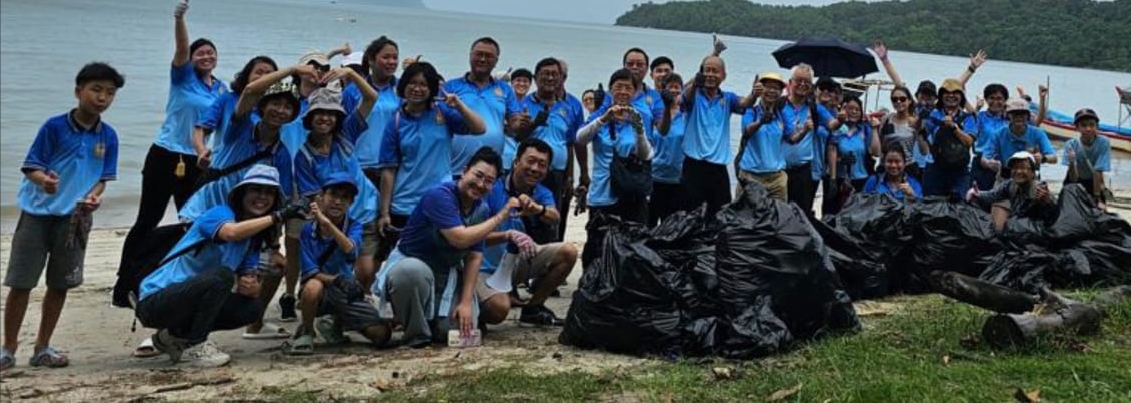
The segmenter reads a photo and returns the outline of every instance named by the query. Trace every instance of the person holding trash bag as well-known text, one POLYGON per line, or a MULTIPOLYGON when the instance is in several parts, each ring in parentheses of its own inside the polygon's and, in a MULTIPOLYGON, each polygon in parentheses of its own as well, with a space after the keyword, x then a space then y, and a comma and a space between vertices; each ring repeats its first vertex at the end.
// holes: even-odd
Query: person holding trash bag
POLYGON ((1026 217, 1048 221, 1055 218, 1057 211, 1055 199, 1045 182, 1035 182, 1035 175, 1037 162, 1033 155, 1025 151, 1020 151, 1013 154, 1006 163, 1011 173, 1011 178, 1002 182, 991 191, 981 191, 972 186, 966 194, 966 200, 985 210, 990 210, 994 230, 998 233, 1003 232, 1007 219, 1026 217))

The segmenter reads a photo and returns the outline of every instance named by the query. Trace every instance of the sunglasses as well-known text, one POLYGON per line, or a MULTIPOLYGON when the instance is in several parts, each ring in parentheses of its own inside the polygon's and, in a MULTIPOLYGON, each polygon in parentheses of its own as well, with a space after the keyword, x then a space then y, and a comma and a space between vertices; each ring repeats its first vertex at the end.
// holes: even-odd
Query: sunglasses
POLYGON ((331 68, 330 67, 329 65, 323 65, 313 61, 307 64, 311 66, 321 72, 329 72, 331 68))
POLYGON ((893 102, 899 102, 899 103, 908 101, 910 99, 907 97, 892 97, 891 100, 893 102))

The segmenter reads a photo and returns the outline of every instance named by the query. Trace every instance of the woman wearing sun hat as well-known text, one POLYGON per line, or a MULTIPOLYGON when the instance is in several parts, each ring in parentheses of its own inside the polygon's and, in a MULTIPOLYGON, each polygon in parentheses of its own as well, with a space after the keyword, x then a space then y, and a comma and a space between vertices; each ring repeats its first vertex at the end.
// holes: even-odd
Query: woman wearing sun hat
POLYGON ((938 99, 935 107, 925 119, 919 122, 922 129, 918 141, 921 150, 930 150, 933 162, 925 168, 923 184, 925 196, 951 196, 960 197, 971 185, 970 163, 971 157, 970 149, 974 144, 977 131, 976 117, 964 110, 967 100, 963 84, 957 79, 949 78, 944 80, 938 89, 938 99))
MULTIPOLYGON (((784 171, 786 164, 781 142, 796 143, 804 131, 791 135, 794 131, 789 122, 782 118, 781 109, 783 104, 782 91, 786 86, 786 82, 778 72, 768 72, 760 75, 758 81, 763 87, 760 103, 747 109, 742 119, 743 135, 739 151, 736 157, 736 174, 740 182, 756 181, 766 188, 771 196, 784 202, 788 200, 786 175, 784 171)), ((742 190, 741 186, 736 193, 736 198, 741 197, 742 190)))

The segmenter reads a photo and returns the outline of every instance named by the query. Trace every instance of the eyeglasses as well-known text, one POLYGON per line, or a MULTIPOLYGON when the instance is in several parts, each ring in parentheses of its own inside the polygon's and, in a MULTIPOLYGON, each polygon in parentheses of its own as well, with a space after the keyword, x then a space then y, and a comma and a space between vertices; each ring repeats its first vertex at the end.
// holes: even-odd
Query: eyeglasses
POLYGON ((908 101, 910 99, 907 97, 892 97, 891 100, 892 102, 896 102, 900 103, 908 101))

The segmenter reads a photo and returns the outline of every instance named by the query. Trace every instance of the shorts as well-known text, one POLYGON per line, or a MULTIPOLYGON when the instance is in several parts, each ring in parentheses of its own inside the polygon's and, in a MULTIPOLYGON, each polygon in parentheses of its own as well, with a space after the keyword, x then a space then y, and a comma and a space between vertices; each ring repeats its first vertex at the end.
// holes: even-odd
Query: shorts
POLYGON ((992 204, 992 208, 998 208, 1003 209, 1008 212, 1012 212, 1012 209, 1011 200, 1007 199, 1005 200, 997 201, 992 204))
MULTIPOLYGON (((512 266, 514 269, 510 285, 512 286, 543 277, 548 273, 555 257, 564 244, 559 242, 539 245, 535 256, 530 259, 522 259, 516 254, 508 253, 503 256, 499 270, 504 266, 512 266)), ((476 293, 480 302, 484 302, 494 295, 506 293, 511 290, 496 290, 486 283, 491 274, 480 273, 477 280, 476 293)))
POLYGON ((377 225, 377 221, 375 220, 362 224, 362 234, 360 252, 359 256, 374 256, 378 250, 380 238, 378 235, 377 225))
POLYGON ((740 170, 738 174, 740 181, 739 187, 736 191, 736 199, 740 198, 744 190, 741 184, 742 181, 752 182, 757 182, 765 188, 770 196, 784 202, 788 202, 788 178, 784 171, 778 171, 766 173, 755 173, 743 170, 740 170))
POLYGON ((291 239, 297 240, 300 238, 302 229, 306 223, 312 220, 294 219, 288 219, 285 223, 285 232, 286 238, 291 239))
MULTIPOLYGON (((377 308, 367 300, 349 301, 345 293, 338 287, 331 284, 324 284, 323 291, 316 316, 333 315, 336 323, 345 331, 359 331, 369 327, 382 324, 387 322, 380 318, 377 308)), ((319 281, 314 278, 307 281, 319 281)))
POLYGON ((9 262, 4 280, 4 285, 16 289, 32 289, 37 286, 40 276, 46 267, 46 284, 49 289, 64 290, 75 288, 83 283, 83 269, 86 239, 89 235, 89 229, 80 235, 82 241, 68 245, 68 240, 75 236, 70 216, 59 216, 37 215, 21 212, 12 240, 9 262))

